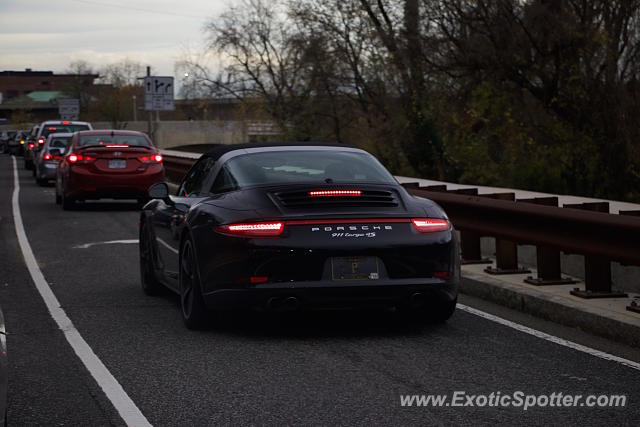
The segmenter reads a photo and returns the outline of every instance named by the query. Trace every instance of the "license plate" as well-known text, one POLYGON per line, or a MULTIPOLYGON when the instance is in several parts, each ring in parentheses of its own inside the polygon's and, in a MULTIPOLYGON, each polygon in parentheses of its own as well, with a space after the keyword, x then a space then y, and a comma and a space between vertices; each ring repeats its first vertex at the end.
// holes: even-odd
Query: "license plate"
POLYGON ((126 160, 122 159, 118 159, 116 160, 109 160, 108 164, 108 168, 113 169, 121 169, 126 168, 126 160))
POLYGON ((378 257, 331 257, 332 275, 332 280, 376 280, 379 278, 378 263, 378 257))

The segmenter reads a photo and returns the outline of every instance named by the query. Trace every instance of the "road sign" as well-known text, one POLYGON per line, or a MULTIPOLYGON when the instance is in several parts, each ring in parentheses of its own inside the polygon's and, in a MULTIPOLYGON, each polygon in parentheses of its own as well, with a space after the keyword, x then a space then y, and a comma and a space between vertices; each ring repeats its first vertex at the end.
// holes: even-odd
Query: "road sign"
POLYGON ((59 115, 62 120, 79 120, 80 106, 79 99, 68 98, 66 99, 57 99, 59 115))
POLYGON ((170 111, 174 110, 174 77, 167 77, 149 76, 144 78, 145 94, 145 110, 150 111, 170 111))

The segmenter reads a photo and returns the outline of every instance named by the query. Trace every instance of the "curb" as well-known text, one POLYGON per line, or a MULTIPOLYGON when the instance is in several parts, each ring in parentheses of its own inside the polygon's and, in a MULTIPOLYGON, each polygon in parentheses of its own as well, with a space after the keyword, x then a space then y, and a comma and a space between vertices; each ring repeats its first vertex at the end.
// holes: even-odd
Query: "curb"
POLYGON ((576 328, 595 335, 638 348, 640 344, 640 327, 616 318, 612 317, 606 317, 588 307, 584 307, 572 302, 546 295, 541 295, 533 289, 522 289, 506 283, 495 280, 491 278, 463 272, 460 288, 461 293, 473 296, 499 304, 544 319, 567 326, 576 328))

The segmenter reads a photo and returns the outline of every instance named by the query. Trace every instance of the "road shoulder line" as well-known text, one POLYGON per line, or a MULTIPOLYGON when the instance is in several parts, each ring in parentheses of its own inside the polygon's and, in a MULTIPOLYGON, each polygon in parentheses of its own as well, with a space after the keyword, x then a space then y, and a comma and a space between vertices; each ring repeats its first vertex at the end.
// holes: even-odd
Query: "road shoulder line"
POLYGON ((49 312, 76 354, 94 379, 114 406, 117 411, 127 425, 134 426, 152 426, 149 422, 110 372, 77 330, 52 291, 38 265, 25 232, 19 204, 20 182, 15 157, 12 156, 14 183, 14 188, 12 196, 12 208, 16 233, 23 257, 33 282, 45 303, 49 312))

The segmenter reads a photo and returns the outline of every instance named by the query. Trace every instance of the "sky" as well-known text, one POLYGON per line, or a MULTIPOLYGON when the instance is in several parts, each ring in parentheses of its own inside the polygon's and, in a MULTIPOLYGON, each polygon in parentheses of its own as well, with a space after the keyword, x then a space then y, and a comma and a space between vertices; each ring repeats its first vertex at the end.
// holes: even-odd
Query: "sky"
POLYGON ((98 70, 105 65, 128 59, 153 67, 154 75, 175 76, 174 64, 190 52, 201 52, 205 44, 205 34, 203 28, 205 23, 218 16, 230 5, 240 3, 238 0, 0 0, 0 70, 51 70, 55 72, 64 72, 72 61, 84 60, 98 70))

